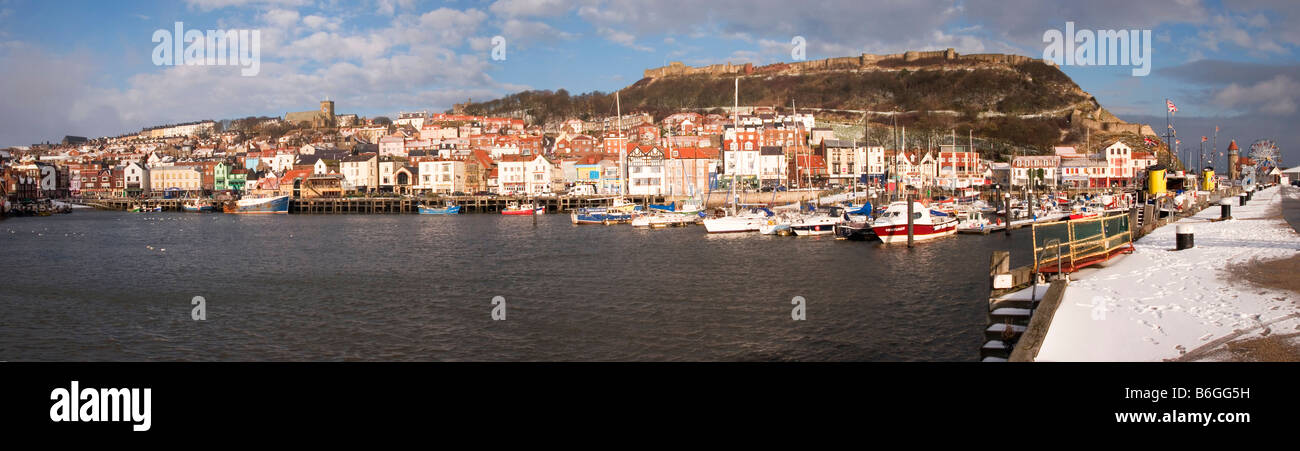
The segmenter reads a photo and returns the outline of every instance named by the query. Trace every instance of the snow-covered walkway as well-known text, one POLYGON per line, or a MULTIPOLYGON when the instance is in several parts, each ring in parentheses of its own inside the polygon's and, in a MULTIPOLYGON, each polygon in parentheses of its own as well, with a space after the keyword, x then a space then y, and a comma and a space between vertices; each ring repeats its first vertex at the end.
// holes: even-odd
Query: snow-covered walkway
MULTIPOLYGON (((1232 205, 1233 221, 1210 222, 1221 214, 1219 206, 1211 206, 1195 216, 1159 228, 1135 243, 1136 252, 1104 267, 1079 273, 1067 288, 1036 361, 1157 361, 1185 357, 1194 361, 1230 340, 1251 338, 1269 334, 1294 334, 1300 331, 1300 297, 1289 291, 1255 286, 1232 275, 1228 268, 1265 260, 1294 257, 1300 249, 1300 236, 1281 217, 1281 203, 1284 194, 1277 186, 1255 194, 1247 206, 1232 205), (1189 223, 1194 227, 1195 248, 1174 252, 1176 225, 1189 223)), ((1265 267, 1269 270, 1300 271, 1296 268, 1265 267)), ((1287 188, 1286 195, 1298 196, 1298 190, 1287 188)))

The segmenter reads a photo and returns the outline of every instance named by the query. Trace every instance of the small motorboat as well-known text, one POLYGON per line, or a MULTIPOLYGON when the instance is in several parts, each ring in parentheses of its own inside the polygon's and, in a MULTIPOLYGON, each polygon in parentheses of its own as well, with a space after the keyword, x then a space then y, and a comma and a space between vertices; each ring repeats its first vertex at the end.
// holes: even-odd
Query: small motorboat
POLYGON ((870 220, 864 219, 857 221, 846 221, 836 225, 834 232, 837 239, 854 240, 867 240, 876 238, 875 234, 871 226, 870 220))
POLYGON ((460 214, 462 207, 453 203, 448 200, 443 207, 439 208, 428 206, 422 204, 418 206, 418 213, 424 215, 449 215, 460 214))
POLYGON ((197 199, 193 199, 182 203, 182 210, 186 212, 211 212, 215 211, 214 206, 209 201, 197 199))
MULTIPOLYGON (((919 202, 912 202, 912 236, 914 241, 924 241, 952 235, 957 232, 957 219, 945 213, 932 210, 919 202)), ((904 201, 891 203, 884 213, 873 223, 873 230, 883 243, 907 242, 908 238, 908 203, 904 201)))
POLYGON ((506 208, 501 211, 501 214, 506 215, 535 215, 544 214, 544 207, 539 207, 531 203, 511 203, 506 208))
POLYGON ((702 221, 707 233, 733 233, 758 231, 775 215, 771 210, 764 207, 757 207, 742 212, 738 212, 727 216, 706 218, 702 221))

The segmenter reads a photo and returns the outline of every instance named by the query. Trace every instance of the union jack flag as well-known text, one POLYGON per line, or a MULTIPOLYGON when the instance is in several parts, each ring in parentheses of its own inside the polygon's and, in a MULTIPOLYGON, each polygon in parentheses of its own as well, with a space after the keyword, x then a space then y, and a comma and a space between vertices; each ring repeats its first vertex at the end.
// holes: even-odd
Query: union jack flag
POLYGON ((1175 113, 1179 110, 1178 109, 1172 101, 1167 99, 1166 102, 1169 113, 1175 113))

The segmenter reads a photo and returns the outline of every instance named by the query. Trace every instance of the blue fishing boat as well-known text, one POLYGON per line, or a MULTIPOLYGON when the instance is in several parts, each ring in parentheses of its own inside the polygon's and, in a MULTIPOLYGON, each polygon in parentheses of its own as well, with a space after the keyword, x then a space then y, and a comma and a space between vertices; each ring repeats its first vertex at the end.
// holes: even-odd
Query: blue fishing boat
POLYGON ((241 199, 232 204, 228 204, 225 213, 242 214, 288 214, 290 196, 286 195, 279 196, 260 198, 249 198, 241 199))
POLYGON ((595 211, 587 209, 580 209, 571 213, 571 222, 574 224, 611 224, 630 223, 633 219, 633 214, 629 212, 609 212, 601 210, 595 211))
POLYGON ((619 224, 632 222, 636 212, 641 211, 641 207, 621 198, 612 200, 610 207, 593 207, 581 208, 571 213, 571 223, 576 224, 619 224))
POLYGON ((419 214, 432 215, 452 215, 461 213, 461 206, 448 202, 442 208, 438 208, 427 206, 422 204, 418 206, 418 210, 419 214))

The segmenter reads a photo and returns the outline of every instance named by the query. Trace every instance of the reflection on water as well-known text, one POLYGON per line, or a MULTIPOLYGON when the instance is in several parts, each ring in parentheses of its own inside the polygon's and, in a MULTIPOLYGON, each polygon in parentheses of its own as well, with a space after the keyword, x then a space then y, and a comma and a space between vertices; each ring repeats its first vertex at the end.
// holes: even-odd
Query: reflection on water
POLYGON ((41 218, 14 218, 1 222, 0 360, 961 360, 974 360, 980 347, 988 288, 987 267, 990 251, 1015 245, 1014 265, 1026 260, 1029 234, 950 237, 908 249, 903 245, 837 241, 830 237, 783 237, 742 234, 707 235, 701 227, 637 230, 624 226, 572 226, 565 215, 507 217, 496 215, 424 216, 415 215, 257 216, 166 213, 135 214, 78 210, 75 214, 41 218), (190 320, 190 300, 196 295, 207 299, 207 322, 190 320), (807 298, 807 321, 790 320, 793 296, 807 298), (508 320, 492 321, 492 297, 506 298, 508 320))

